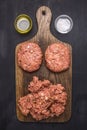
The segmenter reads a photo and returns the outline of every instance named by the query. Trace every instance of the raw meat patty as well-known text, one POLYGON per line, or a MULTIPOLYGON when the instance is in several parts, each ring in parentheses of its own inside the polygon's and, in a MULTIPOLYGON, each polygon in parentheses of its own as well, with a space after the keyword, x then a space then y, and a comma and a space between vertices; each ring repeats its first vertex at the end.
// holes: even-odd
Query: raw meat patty
POLYGON ((65 70, 69 68, 70 64, 70 51, 67 45, 60 43, 56 43, 49 45, 47 49, 46 48, 45 57, 46 65, 48 68, 49 69, 54 72, 60 72, 65 70))
POLYGON ((29 114, 31 114, 34 119, 39 120, 46 119, 50 117, 57 116, 61 115, 65 110, 66 103, 67 99, 67 94, 64 87, 60 84, 53 85, 49 80, 44 80, 42 81, 37 78, 39 77, 34 76, 33 79, 28 86, 28 91, 30 92, 29 94, 25 96, 20 98, 18 102, 18 106, 22 114, 26 116, 29 114))
POLYGON ((25 43, 21 45, 20 46, 18 50, 17 56, 18 60, 18 64, 22 69, 26 71, 31 72, 35 71, 39 69, 42 61, 42 52, 38 44, 34 43, 26 42, 28 43, 25 43))

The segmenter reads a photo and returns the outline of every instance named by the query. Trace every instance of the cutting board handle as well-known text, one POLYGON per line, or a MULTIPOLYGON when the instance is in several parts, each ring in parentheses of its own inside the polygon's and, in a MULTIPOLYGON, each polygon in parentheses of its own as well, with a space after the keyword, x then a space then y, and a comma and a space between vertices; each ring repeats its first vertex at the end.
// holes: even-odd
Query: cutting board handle
POLYGON ((42 6, 37 10, 36 15, 36 16, 38 24, 38 32, 39 34, 43 34, 43 35, 50 32, 50 24, 52 15, 51 11, 48 7, 44 6, 42 6))

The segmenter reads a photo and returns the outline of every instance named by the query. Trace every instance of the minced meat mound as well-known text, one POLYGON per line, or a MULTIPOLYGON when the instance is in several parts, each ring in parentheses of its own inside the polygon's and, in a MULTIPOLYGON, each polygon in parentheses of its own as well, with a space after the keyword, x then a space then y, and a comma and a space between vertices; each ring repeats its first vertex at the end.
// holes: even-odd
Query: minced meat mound
POLYGON ((28 114, 31 114, 34 119, 38 120, 47 119, 49 117, 58 116, 62 114, 64 112, 66 104, 67 98, 67 93, 65 92, 65 88, 60 84, 53 85, 49 80, 44 80, 42 81, 37 78, 39 77, 34 76, 32 81, 29 83, 28 88, 29 94, 25 96, 20 98, 18 101, 18 106, 21 112, 24 116, 28 116, 28 114))

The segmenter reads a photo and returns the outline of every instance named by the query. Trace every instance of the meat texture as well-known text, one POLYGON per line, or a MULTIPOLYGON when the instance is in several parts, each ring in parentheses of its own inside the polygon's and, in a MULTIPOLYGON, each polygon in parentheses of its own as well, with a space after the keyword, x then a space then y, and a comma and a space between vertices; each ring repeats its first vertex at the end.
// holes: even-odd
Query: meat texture
POLYGON ((47 68, 54 72, 60 72, 65 70, 69 68, 70 64, 70 51, 69 47, 65 44, 59 42, 57 43, 56 43, 49 45, 45 52, 45 59, 47 68))
POLYGON ((26 42, 28 43, 21 44, 18 49, 17 57, 18 61, 18 65, 24 70, 30 72, 31 72, 35 71, 39 69, 42 62, 42 53, 41 49, 38 44, 34 43, 26 42))
POLYGON ((34 119, 39 120, 45 119, 49 117, 58 116, 62 114, 64 112, 67 100, 67 93, 65 92, 65 88, 60 84, 54 85, 48 80, 44 80, 42 81, 37 78, 39 77, 34 76, 33 79, 28 86, 28 91, 30 92, 29 94, 25 96, 20 98, 18 102, 18 106, 23 115, 28 116, 26 115, 31 114, 34 119))

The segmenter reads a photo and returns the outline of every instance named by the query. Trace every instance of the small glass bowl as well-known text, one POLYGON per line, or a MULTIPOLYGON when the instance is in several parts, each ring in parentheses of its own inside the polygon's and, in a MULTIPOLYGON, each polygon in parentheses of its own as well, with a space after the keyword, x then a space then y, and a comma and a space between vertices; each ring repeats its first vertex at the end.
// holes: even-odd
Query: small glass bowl
POLYGON ((60 33, 65 34, 71 31, 73 27, 73 20, 71 19, 72 18, 67 15, 62 15, 58 16, 55 20, 54 25, 56 30, 60 33))
POLYGON ((14 22, 14 24, 16 31, 22 34, 28 33, 32 28, 32 22, 31 18, 27 15, 26 14, 22 14, 18 16, 17 16, 14 22))

